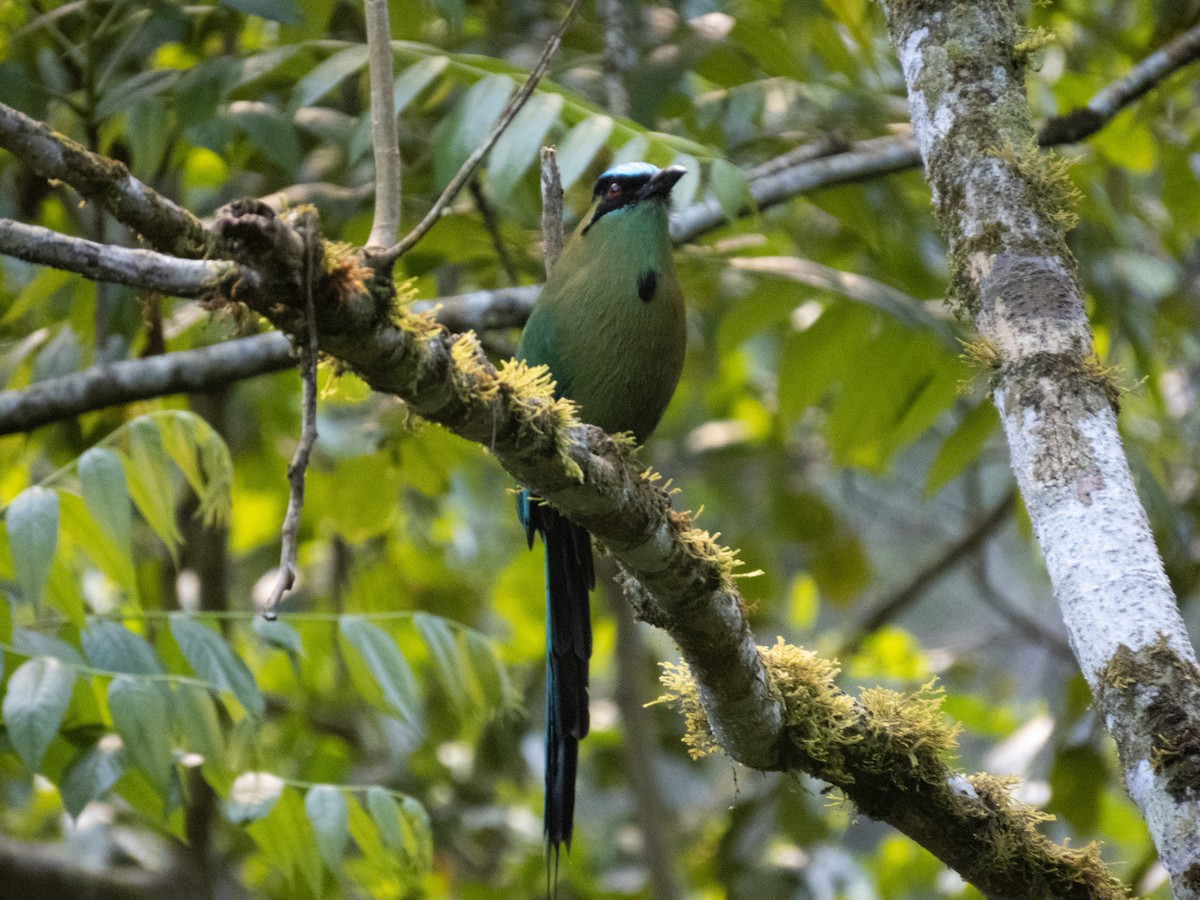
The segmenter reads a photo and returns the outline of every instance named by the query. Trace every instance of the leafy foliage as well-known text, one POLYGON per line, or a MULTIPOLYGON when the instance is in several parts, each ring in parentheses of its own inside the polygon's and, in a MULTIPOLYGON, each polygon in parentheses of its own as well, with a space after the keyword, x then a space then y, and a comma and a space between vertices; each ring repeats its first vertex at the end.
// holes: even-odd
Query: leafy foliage
MULTIPOLYGON (((0 770, 8 834, 40 840, 92 804, 173 844, 199 829, 222 836, 207 864, 230 871, 257 897, 528 896, 543 888, 540 825, 541 561, 524 550, 502 476, 474 447, 416 422, 348 374, 323 377, 320 435, 300 537, 301 585, 280 622, 259 622, 252 601, 272 579, 299 406, 295 375, 282 374, 201 395, 147 402, 0 440, 0 648, 4 655, 0 770)), ((749 0, 733 4, 599 4, 621 10, 630 65, 604 41, 614 31, 588 6, 543 85, 487 162, 474 200, 462 199, 400 265, 420 298, 539 281, 537 147, 556 142, 572 221, 604 164, 636 158, 688 166, 676 203, 711 199, 730 220, 678 255, 691 313, 688 370, 654 444, 643 453, 761 577, 741 580, 757 632, 843 654, 844 684, 880 683, 907 693, 937 674, 968 766, 1021 777, 1023 798, 1060 816, 1044 827, 1055 839, 1104 840, 1104 857, 1145 896, 1166 896, 1152 872, 1153 853, 1071 660, 1023 517, 994 529, 957 565, 918 581, 1012 486, 986 378, 961 357, 971 335, 940 306, 947 270, 919 172, 824 189, 739 218, 751 169, 800 144, 882 136, 906 120, 904 91, 877 4, 854 0, 806 4, 749 0), (884 628, 861 629, 875 609, 891 609, 884 628)), ((201 216, 234 198, 290 189, 317 206, 328 237, 362 244, 370 228, 372 165, 361 5, 335 0, 231 0, 213 5, 42 2, 0 5, 0 99, 102 153, 201 216)), ((827 803, 820 785, 738 775, 719 761, 688 762, 679 720, 651 700, 656 661, 674 650, 653 632, 643 653, 597 615, 592 734, 583 746, 579 835, 563 874, 565 896, 650 896, 656 865, 694 895, 927 897, 959 890, 930 854, 827 803), (647 790, 629 786, 642 770, 655 773, 662 820, 646 826, 647 790)), ((1081 223, 1072 236, 1103 363, 1125 368, 1121 423, 1152 523, 1188 616, 1200 581, 1197 299, 1196 78, 1178 74, 1070 152, 1081 223)), ((407 226, 418 220, 523 78, 558 10, 550 5, 391 2, 407 226)), ((0 283, 0 388, 17 389, 102 362, 198 347, 259 328, 170 297, 150 297, 5 258, 0 283)), ((1029 23, 1055 38, 1035 50, 1028 92, 1038 117, 1073 110, 1194 19, 1193 4, 1059 0, 1034 6, 1029 23)), ((0 160, 0 215, 99 240, 119 239, 114 223, 6 156, 0 160)))

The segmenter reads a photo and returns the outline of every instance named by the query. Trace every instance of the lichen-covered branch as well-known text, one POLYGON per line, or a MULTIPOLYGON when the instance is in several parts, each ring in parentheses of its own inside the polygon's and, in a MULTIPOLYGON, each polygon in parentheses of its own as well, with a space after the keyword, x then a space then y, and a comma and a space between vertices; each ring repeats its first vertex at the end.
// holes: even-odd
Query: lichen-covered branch
MULTIPOLYGON (((515 361, 492 367, 472 335, 451 335, 430 317, 396 309, 369 283, 373 272, 350 258, 328 262, 315 299, 321 349, 346 362, 375 389, 402 397, 415 412, 488 449, 515 478, 591 531, 620 564, 624 589, 638 617, 671 633, 690 673, 679 695, 692 697, 693 725, 738 761, 761 770, 796 766, 837 783, 864 811, 897 825, 962 871, 994 896, 1121 896, 1092 848, 1072 852, 1053 845, 1031 827, 1039 815, 1008 801, 1003 784, 955 773, 945 761, 947 727, 926 699, 883 694, 855 700, 832 684, 833 665, 793 648, 783 648, 783 663, 759 652, 736 583, 736 559, 681 512, 636 460, 629 445, 575 419, 572 403, 555 398, 546 373, 515 361), (806 700, 797 693, 796 683, 819 685, 806 700), (1067 884, 1087 884, 1091 893, 1071 893, 1067 884), (826 717, 816 702, 837 713, 826 717)), ((276 278, 297 268, 298 243, 282 234, 294 226, 289 218, 277 219, 259 204, 239 204, 222 211, 214 226, 224 250, 239 261, 252 254, 276 278)), ((281 307, 279 297, 300 297, 295 285, 266 276, 236 298, 284 328, 299 327, 296 311, 281 307)))
POLYGON ((1110 377, 1096 358, 1075 267, 1064 236, 1073 223, 1072 190, 1060 163, 1039 152, 1024 90, 1025 57, 1011 3, 993 0, 960 5, 892 0, 886 4, 890 32, 906 77, 915 136, 925 161, 935 209, 950 242, 954 300, 972 316, 996 366, 994 396, 1010 447, 1012 464, 1077 657, 1119 751, 1130 794, 1144 815, 1177 897, 1200 898, 1200 765, 1200 671, 1133 482, 1116 426, 1110 377))
POLYGON ((0 102, 0 146, 12 153, 42 177, 65 182, 86 199, 98 202, 119 221, 133 229, 157 249, 180 257, 197 258, 204 256, 209 244, 209 235, 198 218, 132 176, 124 164, 92 152, 46 125, 0 102))

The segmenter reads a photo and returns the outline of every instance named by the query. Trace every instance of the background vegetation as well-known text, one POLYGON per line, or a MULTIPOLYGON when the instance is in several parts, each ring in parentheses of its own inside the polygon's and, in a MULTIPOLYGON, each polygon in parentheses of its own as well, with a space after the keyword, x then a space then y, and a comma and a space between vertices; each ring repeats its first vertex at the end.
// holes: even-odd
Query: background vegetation
MULTIPOLYGON (((0 575, 5 731, 0 741, 0 855, 70 859, 133 896, 142 874, 179 878, 211 896, 524 896, 545 889, 541 833, 542 565, 517 528, 508 478, 476 446, 408 418, 401 405, 328 368, 301 534, 301 581, 277 624, 253 616, 253 598, 271 589, 287 495, 286 468, 299 428, 299 377, 287 371, 209 392, 108 409, 0 441, 0 575)), ((683 381, 658 435, 643 454, 759 576, 740 580, 762 644, 779 636, 841 658, 844 684, 913 689, 936 676, 961 733, 963 767, 1019 777, 1018 796, 1058 817, 1045 828, 1056 839, 1103 840, 1103 856, 1140 894, 1165 896, 1150 843, 1068 647, 1014 488, 983 370, 962 350, 971 333, 942 306, 948 267, 918 169, 825 189, 741 217, 749 171, 798 144, 868 139, 906 127, 905 91, 878 7, 865 1, 641 4, 597 0, 571 28, 547 79, 491 154, 485 172, 397 270, 416 299, 539 282, 537 148, 557 143, 570 220, 584 209, 592 179, 610 161, 682 162, 693 173, 676 190, 677 208, 712 195, 730 220, 679 249, 692 340, 683 381)), ((372 224, 372 164, 361 5, 333 0, 229 0, 220 4, 0 2, 0 99, 97 151, 126 161, 136 176, 203 217, 230 200, 307 185, 290 198, 316 203, 325 235, 362 245, 372 224)), ((656 705, 658 661, 675 658, 666 636, 632 623, 618 592, 598 591, 591 735, 584 745, 576 841, 563 872, 563 896, 914 897, 970 893, 928 853, 803 779, 745 772, 720 757, 689 761, 675 712, 656 705)), ((1120 367, 1122 435, 1173 584, 1193 627, 1200 560, 1200 432, 1196 415, 1200 129, 1194 72, 1184 69, 1067 155, 1081 221, 1072 235, 1102 362, 1120 367)), ((414 223, 480 140, 564 13, 559 3, 392 2, 406 225, 414 223)), ((15 389, 105 362, 188 349, 261 329, 259 323, 4 258, 0 291, 0 387, 15 389)), ((1064 0, 1034 6, 1028 24, 1046 30, 1028 92, 1037 116, 1071 111, 1196 19, 1196 3, 1064 0)), ((122 241, 120 225, 0 155, 0 216, 98 240, 122 241)), ((512 351, 514 331, 485 334, 498 358, 512 351)))

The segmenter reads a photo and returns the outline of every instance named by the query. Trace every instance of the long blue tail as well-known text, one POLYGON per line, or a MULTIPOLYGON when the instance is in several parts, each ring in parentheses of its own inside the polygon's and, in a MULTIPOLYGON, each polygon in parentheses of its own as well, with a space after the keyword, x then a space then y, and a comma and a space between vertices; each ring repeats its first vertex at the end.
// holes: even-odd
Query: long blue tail
POLYGON ((595 582, 591 540, 587 530, 567 520, 553 508, 531 498, 526 490, 518 494, 518 512, 531 548, 535 532, 541 534, 546 556, 546 614, 547 624, 546 671, 547 723, 545 777, 544 835, 552 852, 555 871, 561 846, 570 847, 573 821, 578 743, 588 732, 588 664, 592 649, 589 602, 589 592, 595 582))

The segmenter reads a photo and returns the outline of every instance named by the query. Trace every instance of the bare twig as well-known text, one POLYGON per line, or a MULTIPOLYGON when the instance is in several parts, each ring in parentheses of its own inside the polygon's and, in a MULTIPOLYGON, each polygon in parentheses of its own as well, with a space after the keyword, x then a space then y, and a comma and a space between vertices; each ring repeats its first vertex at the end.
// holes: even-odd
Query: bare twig
POLYGON ((38 382, 25 389, 0 392, 0 435, 19 433, 97 409, 178 393, 213 389, 239 380, 285 369, 293 365, 288 338, 282 332, 271 332, 198 349, 93 367, 75 374, 38 382))
POLYGON ((1141 61, 1123 77, 1107 85, 1091 98, 1086 106, 1046 121, 1039 130, 1039 142, 1045 146, 1077 142, 1095 133, 1128 105, 1155 87, 1171 74, 1200 56, 1200 26, 1196 26, 1183 33, 1141 61))
POLYGON ((477 178, 472 178, 468 186, 473 200, 488 233, 501 266, 508 278, 510 284, 515 285, 519 279, 518 274, 507 248, 504 243, 499 224, 494 208, 485 193, 477 178))
POLYGON ((626 83, 626 73, 636 64, 637 54, 635 46, 631 43, 626 21, 627 13, 622 0, 603 0, 597 5, 604 24, 604 77, 608 110, 611 114, 628 117, 630 110, 629 92, 626 83))
POLYGON ((543 147, 541 151, 541 180, 542 212, 541 225, 543 241, 543 254, 545 270, 548 276, 562 250, 564 241, 563 230, 563 190, 556 159, 556 150, 552 147, 543 147))
POLYGON ((181 297, 200 297, 212 292, 221 282, 236 276, 239 267, 231 261, 183 259, 149 250, 131 249, 64 235, 42 227, 0 219, 0 252, 26 261, 74 272, 94 281, 124 284, 181 297))
POLYGON ((262 610, 263 617, 273 621, 284 594, 292 588, 296 577, 298 530, 304 499, 305 476, 310 456, 317 437, 317 389, 316 382, 319 347, 313 291, 313 281, 316 276, 317 255, 320 245, 315 216, 308 214, 304 220, 305 250, 305 318, 303 334, 296 337, 300 351, 300 370, 302 381, 302 426, 300 439, 288 468, 289 500, 281 533, 282 539, 279 577, 262 610))
POLYGON ((573 0, 568 12, 546 46, 522 87, 510 99, 484 141, 467 159, 418 225, 398 243, 373 257, 372 262, 379 267, 389 266, 421 240, 439 219, 443 210, 456 196, 532 94, 560 45, 562 38, 582 6, 582 0, 573 0))
POLYGON ((367 244, 367 248, 384 248, 393 244, 398 233, 401 213, 401 165, 394 100, 393 75, 393 58, 387 0, 365 0, 365 14, 368 49, 372 135, 375 163, 375 215, 367 244))
POLYGON ((933 584, 981 547, 1001 524, 1006 521, 1015 506, 1016 489, 1012 488, 970 531, 948 547, 935 559, 920 570, 899 590, 877 605, 842 646, 836 655, 841 659, 855 652, 869 635, 894 619, 920 599, 933 584))

